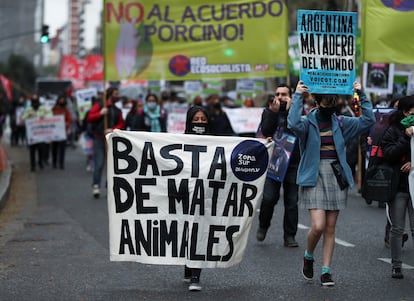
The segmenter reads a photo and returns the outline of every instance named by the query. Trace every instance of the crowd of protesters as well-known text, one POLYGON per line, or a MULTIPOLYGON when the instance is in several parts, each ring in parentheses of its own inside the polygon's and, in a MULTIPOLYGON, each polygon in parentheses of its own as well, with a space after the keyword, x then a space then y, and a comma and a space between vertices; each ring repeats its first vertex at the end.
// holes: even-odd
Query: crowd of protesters
MULTIPOLYGON (((363 184, 365 164, 358 164, 360 155, 364 161, 372 142, 370 129, 375 123, 373 107, 394 107, 390 137, 382 146, 391 154, 404 152, 404 158, 392 164, 401 165, 402 178, 406 179, 411 166, 409 159, 410 153, 409 141, 412 130, 406 133, 400 122, 403 118, 414 114, 414 96, 378 100, 374 106, 367 99, 359 83, 354 83, 354 89, 361 101, 357 108, 352 97, 323 94, 312 94, 303 82, 299 82, 295 91, 283 84, 276 87, 275 94, 267 95, 259 106, 265 108, 256 134, 275 140, 275 149, 285 131, 298 139, 296 144, 283 181, 267 178, 260 207, 259 224, 256 235, 257 241, 264 242, 282 187, 284 191, 284 247, 293 248, 300 245, 295 239, 298 223, 298 207, 308 209, 312 225, 305 244, 302 273, 306 280, 313 279, 314 251, 319 241, 323 237, 322 262, 320 281, 323 286, 335 285, 331 271, 336 222, 340 211, 346 207, 348 190, 359 178, 363 184), (343 172, 345 187, 339 187, 332 167, 336 163, 343 172), (404 142, 399 151, 392 147, 395 137, 404 142)), ((117 129, 135 131, 168 132, 168 116, 177 107, 193 112, 190 108, 196 108, 205 115, 208 121, 208 131, 204 134, 226 136, 236 136, 224 108, 237 107, 232 99, 226 96, 212 95, 204 98, 197 96, 190 102, 164 90, 160 95, 149 93, 143 100, 131 100, 119 94, 118 88, 110 87, 105 94, 92 98, 92 105, 82 121, 76 112, 76 101, 63 94, 57 97, 55 105, 50 109, 40 103, 38 95, 34 94, 30 98, 20 97, 6 106, 0 92, 0 131, 2 136, 7 114, 9 118, 11 146, 27 145, 29 149, 30 169, 34 172, 47 166, 51 151, 53 168, 65 169, 65 149, 80 138, 86 157, 86 169, 92 172, 92 195, 98 199, 101 194, 105 164, 105 134, 117 129), (25 120, 63 114, 67 139, 48 143, 28 143, 26 137, 25 120)), ((386 246, 391 245, 393 278, 403 278, 402 268, 401 249, 408 237, 404 230, 406 210, 412 215, 413 210, 407 185, 402 185, 391 207, 387 206, 388 216, 385 237, 386 246)), ((186 270, 185 279, 197 278, 190 290, 200 290, 199 271, 186 270)), ((246 98, 241 107, 254 107, 256 102, 246 98)), ((411 231, 414 236, 414 227, 411 231)))

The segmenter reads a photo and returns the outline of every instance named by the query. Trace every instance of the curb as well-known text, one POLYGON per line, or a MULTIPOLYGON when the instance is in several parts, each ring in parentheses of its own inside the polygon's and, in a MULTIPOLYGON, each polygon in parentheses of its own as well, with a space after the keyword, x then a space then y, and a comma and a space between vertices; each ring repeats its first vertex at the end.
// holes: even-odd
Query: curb
POLYGON ((4 170, 0 172, 0 213, 3 208, 4 207, 8 197, 10 190, 10 186, 12 171, 12 163, 11 161, 7 161, 7 166, 4 170))

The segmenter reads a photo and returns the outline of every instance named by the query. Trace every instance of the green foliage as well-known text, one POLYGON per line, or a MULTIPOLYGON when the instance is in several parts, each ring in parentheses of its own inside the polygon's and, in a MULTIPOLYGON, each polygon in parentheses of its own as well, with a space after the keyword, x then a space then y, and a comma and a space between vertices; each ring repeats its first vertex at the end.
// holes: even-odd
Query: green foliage
MULTIPOLYGON (((13 92, 17 92, 26 94, 28 93, 32 93, 35 81, 37 76, 35 68, 32 62, 23 56, 19 55, 11 54, 8 59, 7 63, 0 63, 0 73, 4 74, 7 78, 13 82, 13 92)), ((13 93, 14 95, 17 93, 13 93)))

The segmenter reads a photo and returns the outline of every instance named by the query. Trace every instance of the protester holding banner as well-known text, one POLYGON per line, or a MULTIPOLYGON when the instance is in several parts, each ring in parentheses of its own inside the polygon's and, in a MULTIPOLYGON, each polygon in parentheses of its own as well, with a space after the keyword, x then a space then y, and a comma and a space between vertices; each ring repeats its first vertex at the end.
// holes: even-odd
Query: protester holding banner
MULTIPOLYGON (((70 126, 72 122, 72 118, 71 113, 67 107, 66 96, 62 95, 57 98, 56 103, 52 109, 53 115, 64 115, 65 126, 67 137, 70 130, 70 126)), ((62 140, 58 141, 52 141, 52 160, 53 168, 57 168, 57 163, 59 163, 59 168, 64 169, 65 154, 66 144, 66 140, 62 140)))
MULTIPOLYGON (((40 104, 39 98, 37 94, 34 94, 31 99, 31 106, 27 107, 24 111, 22 115, 22 119, 26 121, 29 119, 42 118, 47 116, 51 116, 52 114, 51 110, 40 104)), ((43 169, 44 160, 45 142, 29 144, 30 160, 31 170, 32 172, 36 171, 36 152, 38 155, 38 164, 40 169, 43 169)))
POLYGON ((311 222, 311 227, 307 236, 307 247, 305 251, 302 273, 306 280, 311 280, 313 276, 314 250, 323 234, 322 257, 322 271, 320 279, 322 286, 331 286, 335 285, 331 275, 331 264, 335 242, 335 229, 339 211, 345 208, 347 203, 348 187, 353 187, 354 183, 351 171, 346 161, 346 147, 347 143, 370 128, 375 122, 371 101, 367 100, 365 95, 362 91, 360 83, 354 82, 353 87, 359 96, 363 115, 359 117, 335 116, 337 95, 325 94, 314 94, 318 108, 309 112, 307 116, 302 116, 303 106, 303 99, 309 92, 308 88, 303 81, 299 81, 292 102, 292 107, 288 114, 288 127, 293 130, 299 139, 301 152, 301 158, 298 171, 297 180, 299 187, 299 201, 300 207, 309 211, 311 222))
MULTIPOLYGON (((207 112, 203 107, 199 106, 193 106, 187 111, 186 122, 185 134, 193 134, 202 135, 209 134, 209 124, 210 126, 209 116, 207 112)), ((184 281, 190 283, 189 288, 190 291, 201 291, 200 279, 201 269, 197 268, 190 268, 185 265, 184 276, 184 281)))
POLYGON ((268 171, 268 175, 265 182, 259 217, 259 227, 256 235, 257 241, 263 241, 265 238, 272 219, 274 208, 278 202, 280 197, 280 191, 283 183, 284 197, 284 217, 283 221, 284 239, 284 245, 287 247, 299 247, 295 237, 297 232, 298 216, 298 187, 296 180, 298 165, 300 158, 299 148, 296 142, 293 151, 288 159, 288 157, 282 142, 287 140, 281 137, 288 137, 282 133, 288 133, 293 134, 287 127, 287 118, 288 112, 291 106, 291 90, 289 86, 281 84, 276 88, 274 97, 268 100, 268 107, 263 111, 260 125, 261 133, 266 137, 275 137, 275 151, 277 151, 275 165, 279 165, 274 169, 283 170, 283 178, 278 178, 272 177, 272 173, 268 171))
POLYGON ((413 124, 411 118, 414 113, 414 96, 406 96, 399 100, 397 109, 390 117, 389 126, 382 136, 380 144, 384 155, 384 160, 388 161, 394 168, 395 172, 399 172, 398 181, 398 189, 394 198, 388 202, 389 215, 391 226, 390 235, 392 267, 392 278, 403 279, 402 266, 402 252, 403 238, 405 223, 405 216, 408 211, 412 235, 414 235, 414 212, 412 202, 410 195, 409 180, 409 173, 411 169, 411 154, 410 139, 407 134, 412 134, 412 128, 411 132, 406 134, 405 125, 408 129, 413 124))
POLYGON ((167 112, 160 106, 158 98, 156 94, 148 94, 146 97, 144 107, 144 125, 146 131, 155 132, 167 132, 167 112))
POLYGON ((104 168, 106 152, 105 139, 105 135, 115 129, 125 129, 125 124, 123 119, 121 110, 114 105, 118 98, 119 90, 114 87, 109 87, 106 92, 106 105, 104 106, 102 99, 98 100, 91 108, 87 116, 87 121, 92 123, 94 158, 93 185, 93 195, 95 198, 99 198, 100 192, 102 173, 104 168), (104 123, 106 118, 106 124, 104 123))

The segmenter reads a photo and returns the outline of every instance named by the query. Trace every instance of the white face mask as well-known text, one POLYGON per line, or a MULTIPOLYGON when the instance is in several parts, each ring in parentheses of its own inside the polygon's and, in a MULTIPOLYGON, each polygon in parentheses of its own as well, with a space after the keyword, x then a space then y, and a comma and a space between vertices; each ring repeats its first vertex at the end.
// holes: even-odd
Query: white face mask
POLYGON ((147 104, 148 109, 153 110, 156 108, 157 104, 158 103, 152 102, 148 103, 147 104))

